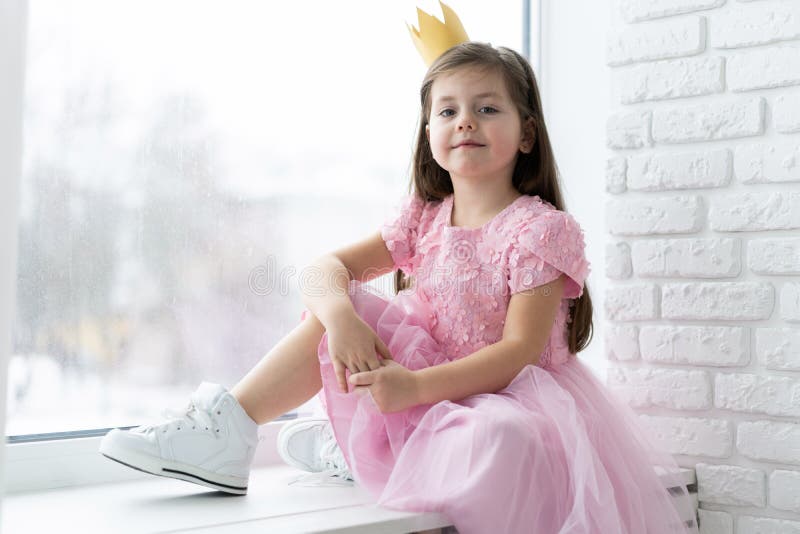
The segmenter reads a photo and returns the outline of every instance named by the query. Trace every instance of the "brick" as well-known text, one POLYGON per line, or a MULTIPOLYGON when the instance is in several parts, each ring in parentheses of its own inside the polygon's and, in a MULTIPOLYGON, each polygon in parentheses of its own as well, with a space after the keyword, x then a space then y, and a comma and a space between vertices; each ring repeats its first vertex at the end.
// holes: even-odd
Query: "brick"
POLYGON ((769 318, 774 308, 774 289, 771 284, 760 282, 727 282, 701 283, 672 283, 662 285, 662 314, 664 318, 675 319, 688 319, 707 320, 711 319, 730 320, 753 320, 769 318))
POLYGON ((769 475, 769 483, 770 505, 775 508, 793 512, 800 513, 800 472, 776 469, 769 475))
POLYGON ((608 231, 614 235, 640 235, 686 233, 692 233, 701 230, 704 219, 704 209, 702 198, 698 196, 673 196, 643 199, 627 199, 622 200, 612 199, 606 202, 606 222, 608 231))
POLYGON ((736 447, 741 454, 755 460, 800 465, 800 424, 768 421, 739 422, 736 435, 736 447))
POLYGON ((800 275, 800 238, 763 238, 748 241, 747 254, 747 265, 750 271, 758 274, 773 275, 800 275))
POLYGON ((607 243, 606 248, 606 262, 605 269, 607 277, 613 279, 625 279, 630 278, 632 274, 630 246, 625 242, 617 242, 613 243, 607 243))
POLYGON ((686 238, 682 239, 659 239, 637 240, 632 243, 631 258, 634 272, 641 277, 721 278, 738 276, 741 271, 741 240, 737 238, 686 238))
POLYGON ((671 369, 609 367, 607 374, 607 386, 631 406, 641 408, 656 406, 682 410, 696 410, 712 408, 712 397, 710 377, 708 371, 691 371, 671 369))
POLYGON ((612 72, 615 79, 613 85, 616 89, 616 99, 623 104, 632 104, 642 102, 706 95, 723 92, 725 88, 724 57, 695 57, 646 63, 620 68, 612 72))
POLYGON ((800 534, 800 522, 796 521, 767 518, 744 515, 740 515, 737 520, 738 526, 737 534, 800 534))
POLYGON ((627 325, 607 324, 605 327, 605 351, 607 358, 620 361, 630 361, 639 359, 640 355, 639 348, 639 340, 638 327, 634 325, 627 325))
POLYGON ((611 66, 618 66, 640 61, 646 61, 676 57, 695 55, 705 51, 706 33, 706 23, 704 17, 696 16, 691 16, 663 21, 648 22, 626 27, 619 31, 609 31, 607 42, 607 64, 611 66))
POLYGON ((732 158, 730 149, 716 149, 712 150, 678 153, 653 153, 633 156, 629 158, 627 187, 631 190, 657 191, 723 187, 730 183, 732 172, 732 158))
POLYGON ((800 38, 800 7, 794 3, 784 3, 760 5, 749 5, 735 6, 728 10, 715 12, 708 19, 710 45, 715 48, 733 48, 759 45, 800 38))
POLYGON ((606 289, 605 308, 606 316, 609 320, 618 321, 640 320, 653 319, 657 317, 658 300, 658 292, 656 286, 651 284, 637 284, 633 285, 615 286, 606 289))
POLYGON ((770 370, 789 371, 800 371, 800 329, 787 327, 771 328, 755 328, 755 351, 757 359, 760 365, 770 370))
POLYGON ((774 99, 772 114, 774 121, 775 128, 778 132, 785 133, 795 133, 800 132, 800 92, 795 91, 790 94, 786 94, 778 96, 774 99))
POLYGON ((739 182, 746 184, 800 182, 800 142, 791 139, 775 139, 768 143, 763 142, 743 144, 734 148, 734 172, 739 182))
POLYGON ((733 518, 731 514, 726 512, 698 509, 698 522, 700 526, 699 534, 733 534, 733 518))
POLYGON ((607 135, 607 146, 614 149, 639 148, 651 145, 650 133, 651 115, 650 111, 622 111, 614 114, 609 117, 606 123, 607 135))
POLYGON ((674 455, 678 454, 719 458, 729 458, 733 452, 733 423, 725 420, 706 418, 653 416, 641 414, 637 418, 653 437, 659 447, 674 455))
POLYGON ((607 158, 606 165, 606 191, 613 194, 618 194, 624 192, 626 189, 626 179, 627 163, 624 157, 607 158))
POLYGON ((698 496, 700 501, 717 504, 764 507, 766 503, 765 489, 766 485, 764 472, 757 469, 751 469, 729 465, 712 465, 699 462, 696 466, 696 474, 698 481, 698 496))
POLYGON ((800 405, 797 401, 796 397, 800 391, 800 379, 774 376, 761 376, 753 374, 737 373, 730 374, 721 373, 716 375, 714 389, 714 406, 721 409, 741 412, 762 414, 786 417, 795 417, 800 416, 800 405))
POLYGON ((782 285, 780 289, 780 318, 785 321, 794 322, 800 322, 800 283, 787 282, 782 285))
POLYGON ((741 366, 747 365, 750 359, 749 348, 749 338, 747 329, 737 326, 673 326, 647 325, 640 328, 640 349, 642 359, 649 362, 658 363, 702 365, 722 367, 741 366))
POLYGON ((682 143, 737 138, 760 135, 764 132, 765 101, 761 96, 743 99, 716 101, 700 104, 677 106, 654 110, 652 117, 652 139, 658 143, 682 143))
POLYGON ((800 46, 773 46, 768 48, 728 55, 726 67, 727 86, 731 91, 736 92, 795 85, 800 84, 800 46))
POLYGON ((772 191, 745 193, 731 193, 720 195, 712 198, 708 216, 711 230, 724 232, 738 231, 788 230, 800 228, 800 209, 796 209, 800 204, 800 192, 784 191, 772 191))
POLYGON ((705 10, 721 6, 725 3, 725 0, 620 0, 619 8, 621 17, 627 22, 630 23, 705 10))

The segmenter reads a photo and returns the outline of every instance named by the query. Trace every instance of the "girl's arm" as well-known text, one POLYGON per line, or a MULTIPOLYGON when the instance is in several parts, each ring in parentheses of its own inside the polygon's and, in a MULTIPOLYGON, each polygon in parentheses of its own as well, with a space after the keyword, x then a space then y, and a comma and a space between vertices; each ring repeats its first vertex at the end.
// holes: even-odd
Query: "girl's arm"
POLYGON ((308 282, 305 277, 301 277, 303 284, 301 291, 304 304, 320 321, 327 328, 343 315, 356 314, 347 290, 351 280, 366 282, 376 277, 392 271, 394 266, 392 258, 379 232, 360 241, 321 257, 313 262, 309 268, 314 270, 312 279, 308 282))
POLYGON ((315 315, 327 330, 339 319, 347 315, 356 313, 349 295, 348 289, 351 278, 347 268, 339 258, 332 254, 328 254, 317 259, 309 267, 313 272, 313 276, 301 277, 302 286, 301 290, 302 300, 309 311, 315 315))
POLYGON ((472 395, 484 393, 494 393, 507 387, 526 365, 536 365, 550 335, 563 293, 563 275, 554 281, 535 288, 512 295, 509 304, 502 339, 496 343, 487 346, 461 359, 415 371, 420 404, 434 404, 443 400, 457 401, 472 395))

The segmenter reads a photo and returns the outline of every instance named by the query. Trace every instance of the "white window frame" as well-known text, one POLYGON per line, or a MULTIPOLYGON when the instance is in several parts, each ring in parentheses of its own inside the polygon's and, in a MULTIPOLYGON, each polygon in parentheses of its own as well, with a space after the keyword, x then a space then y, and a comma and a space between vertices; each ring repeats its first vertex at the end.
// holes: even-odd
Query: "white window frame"
MULTIPOLYGON (((7 382, 8 365, 11 348, 11 325, 15 299, 18 232, 18 219, 22 157, 22 124, 25 57, 27 29, 27 0, 0 0, 0 71, 3 75, 3 81, 0 85, 0 252, 0 330, 0 427, 5 442, 7 382)), ((0 481, 5 479, 7 446, 0 450, 0 481)))
MULTIPOLYGON (((5 251, 0 256, 0 426, 5 447, 0 452, 0 480, 4 480, 6 494, 89 484, 149 478, 150 475, 118 466, 98 454, 99 443, 107 429, 28 436, 26 440, 10 443, 6 435, 6 398, 8 364, 11 350, 11 320, 15 303, 19 200, 22 169, 22 120, 25 72, 25 51, 27 42, 28 0, 0 0, 0 70, 4 78, 0 88, 0 250, 5 251)), ((533 67, 537 78, 541 78, 541 27, 543 0, 522 0, 523 52, 533 67)), ((254 467, 280 463, 275 444, 279 428, 292 417, 284 417, 260 427, 259 434, 265 438, 253 462, 254 467)))

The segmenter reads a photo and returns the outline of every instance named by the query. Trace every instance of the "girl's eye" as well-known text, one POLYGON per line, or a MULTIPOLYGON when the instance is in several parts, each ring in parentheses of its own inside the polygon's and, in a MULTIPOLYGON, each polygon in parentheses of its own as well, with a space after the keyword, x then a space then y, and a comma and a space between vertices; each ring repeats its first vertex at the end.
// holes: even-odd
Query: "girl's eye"
MULTIPOLYGON (((490 106, 484 106, 479 109, 479 113, 480 112, 491 114, 497 113, 497 109, 490 106)), ((455 112, 451 108, 446 108, 439 112, 439 116, 448 117, 452 116, 455 112)))

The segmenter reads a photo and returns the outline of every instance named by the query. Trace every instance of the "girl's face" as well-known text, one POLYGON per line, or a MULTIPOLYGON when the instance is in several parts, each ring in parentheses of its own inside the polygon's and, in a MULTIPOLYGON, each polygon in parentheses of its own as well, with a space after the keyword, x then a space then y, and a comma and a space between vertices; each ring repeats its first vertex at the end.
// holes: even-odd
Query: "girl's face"
POLYGON ((453 181, 461 178, 510 181, 519 151, 530 151, 529 143, 523 139, 522 126, 518 111, 508 92, 503 79, 499 73, 471 67, 466 67, 440 76, 433 83, 431 90, 431 109, 426 131, 434 159, 441 167, 449 172, 453 181))

